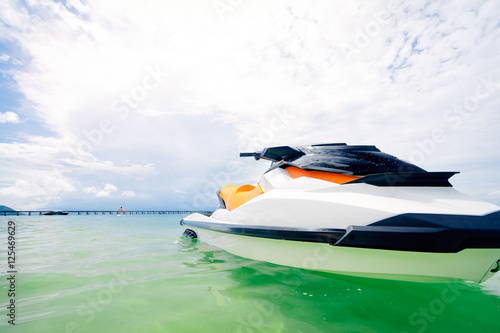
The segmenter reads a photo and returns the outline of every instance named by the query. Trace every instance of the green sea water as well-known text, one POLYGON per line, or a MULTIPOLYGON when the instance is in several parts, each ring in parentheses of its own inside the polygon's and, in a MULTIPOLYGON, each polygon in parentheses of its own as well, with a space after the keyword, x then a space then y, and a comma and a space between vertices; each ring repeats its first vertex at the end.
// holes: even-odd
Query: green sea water
POLYGON ((500 274, 481 285, 466 283, 413 283, 335 275, 280 266, 241 258, 202 243, 182 238, 181 215, 155 215, 91 216, 20 216, 0 217, 0 263, 2 275, 0 283, 0 332, 234 332, 238 333, 263 332, 417 332, 500 332, 500 274), (15 280, 9 280, 8 253, 8 221, 15 222, 15 280), (15 302, 15 325, 9 324, 11 309, 7 308, 13 298, 15 302), (15 297, 8 296, 13 286, 15 297))

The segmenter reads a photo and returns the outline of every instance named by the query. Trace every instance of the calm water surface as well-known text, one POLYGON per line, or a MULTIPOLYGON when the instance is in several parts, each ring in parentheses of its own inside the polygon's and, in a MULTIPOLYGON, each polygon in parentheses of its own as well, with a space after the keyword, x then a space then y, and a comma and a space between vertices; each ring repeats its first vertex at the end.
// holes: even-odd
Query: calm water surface
POLYGON ((500 274, 482 285, 461 283, 413 283, 352 277, 301 270, 241 258, 202 243, 180 238, 183 229, 179 224, 182 215, 132 215, 126 216, 24 216, 0 217, 1 270, 0 293, 0 332, 299 332, 500 332, 500 274), (7 260, 7 221, 16 223, 15 326, 8 324, 9 288, 7 260))

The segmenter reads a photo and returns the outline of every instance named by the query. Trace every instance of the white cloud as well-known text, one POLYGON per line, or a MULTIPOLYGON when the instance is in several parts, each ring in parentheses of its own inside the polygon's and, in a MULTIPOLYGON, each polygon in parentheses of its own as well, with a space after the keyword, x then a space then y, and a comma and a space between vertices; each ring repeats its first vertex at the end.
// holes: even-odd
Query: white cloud
POLYGON ((105 184, 103 188, 95 187, 96 186, 88 187, 84 188, 83 191, 85 193, 94 194, 96 198, 97 197, 109 197, 112 193, 118 191, 117 187, 112 184, 105 184))
POLYGON ((88 7, 79 0, 68 0, 67 3, 70 6, 82 13, 86 13, 89 11, 89 7, 88 7))
MULTIPOLYGON (((111 196, 115 191, 89 186, 111 182, 134 193, 148 193, 152 196, 177 198, 173 189, 181 189, 189 194, 203 189, 205 179, 237 158, 238 149, 259 149, 269 145, 288 145, 327 141, 370 144, 407 159, 413 154, 424 153, 423 168, 443 167, 453 169, 464 167, 471 159, 492 163, 488 156, 500 146, 500 116, 497 111, 500 104, 498 57, 500 50, 500 30, 496 24, 500 9, 494 1, 431 3, 421 1, 401 2, 397 8, 389 8, 386 1, 360 2, 246 1, 221 14, 207 1, 168 2, 152 1, 146 6, 136 1, 74 0, 65 4, 50 0, 39 3, 33 2, 1 1, 0 18, 7 23, 0 35, 18 44, 25 54, 22 63, 12 74, 32 118, 51 132, 48 136, 20 134, 15 142, 0 141, 0 152, 8 152, 0 167, 1 179, 23 179, 35 165, 48 169, 55 164, 73 187, 88 189, 88 194, 111 196), (482 78, 493 77, 489 95, 476 101, 474 97, 482 78), (434 144, 433 150, 421 151, 436 129, 442 129, 447 140, 434 144), (341 46, 347 43, 355 48, 348 60, 341 46), (285 109, 286 117, 275 116, 285 109), (460 119, 461 127, 454 126, 460 119)), ((245 164, 244 171, 230 175, 239 182, 254 165, 245 164)), ((493 191, 492 184, 484 181, 485 193, 493 191)))
POLYGON ((8 198, 9 204, 18 209, 38 209, 46 207, 61 201, 62 197, 67 194, 76 191, 70 180, 55 168, 51 170, 40 170, 32 169, 27 172, 22 171, 18 173, 19 178, 15 179, 11 178, 2 178, 2 183, 6 185, 0 189, 0 198, 8 198))
POLYGON ((489 197, 496 200, 500 200, 500 190, 495 190, 493 191, 489 193, 488 192, 488 197, 489 197))
POLYGON ((122 197, 133 197, 137 195, 133 192, 135 191, 125 191, 122 193, 122 197))
POLYGON ((20 122, 20 120, 18 114, 15 113, 10 111, 8 111, 4 113, 0 112, 0 123, 10 123, 15 124, 20 122))
POLYGON ((10 56, 6 54, 1 54, 0 57, 0 63, 6 63, 10 60, 10 56))

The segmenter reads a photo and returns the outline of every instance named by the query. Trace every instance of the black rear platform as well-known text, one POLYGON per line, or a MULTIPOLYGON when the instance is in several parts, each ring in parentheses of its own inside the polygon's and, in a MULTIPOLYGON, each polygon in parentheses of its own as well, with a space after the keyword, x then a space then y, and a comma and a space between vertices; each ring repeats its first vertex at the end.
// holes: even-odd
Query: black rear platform
POLYGON ((500 248, 500 211, 483 216, 435 214, 404 214, 396 216, 365 226, 351 226, 346 230, 346 235, 334 245, 340 246, 407 251, 456 253, 466 248, 500 248))

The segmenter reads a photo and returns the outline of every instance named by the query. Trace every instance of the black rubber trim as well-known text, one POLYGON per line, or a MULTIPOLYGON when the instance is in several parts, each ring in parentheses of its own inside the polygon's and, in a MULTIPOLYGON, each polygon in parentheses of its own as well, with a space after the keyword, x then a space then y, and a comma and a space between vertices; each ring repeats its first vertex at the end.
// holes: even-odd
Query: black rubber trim
POLYGON ((221 232, 246 236, 296 241, 322 243, 340 246, 388 250, 426 252, 455 253, 467 248, 500 248, 500 211, 483 216, 467 215, 426 214, 403 214, 385 219, 367 226, 350 226, 347 230, 322 228, 317 229, 255 226, 245 225, 230 225, 223 223, 217 223, 190 221, 181 221, 181 224, 221 232))
POLYGON ((347 230, 323 228, 314 229, 300 228, 272 227, 243 225, 230 225, 223 223, 216 223, 192 221, 181 221, 181 224, 221 232, 246 236, 285 240, 322 243, 326 243, 337 246, 390 250, 425 252, 455 253, 467 248, 500 248, 500 211, 482 216, 435 214, 416 214, 412 213, 404 214, 385 219, 367 226, 349 226, 347 230))
POLYGON ((451 183, 447 180, 459 172, 394 172, 392 173, 372 174, 343 184, 342 185, 360 183, 364 183, 376 186, 409 186, 416 187, 420 186, 425 187, 452 187, 451 183))
POLYGON ((349 226, 346 235, 334 245, 339 246, 393 250, 427 252, 455 253, 467 248, 500 248, 500 211, 482 216, 434 214, 404 214, 385 219, 367 226, 349 226))
POLYGON ((215 231, 246 236, 283 240, 323 243, 334 244, 345 235, 346 231, 345 229, 324 229, 320 228, 316 229, 297 228, 275 227, 240 225, 236 226, 223 223, 214 223, 194 221, 188 221, 182 220, 181 225, 196 227, 215 231))

